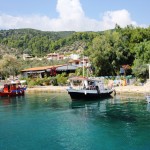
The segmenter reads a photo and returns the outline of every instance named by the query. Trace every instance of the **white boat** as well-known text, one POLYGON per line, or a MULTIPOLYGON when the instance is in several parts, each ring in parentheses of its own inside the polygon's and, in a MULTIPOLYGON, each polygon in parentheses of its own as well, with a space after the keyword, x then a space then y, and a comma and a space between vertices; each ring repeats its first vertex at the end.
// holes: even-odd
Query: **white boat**
POLYGON ((82 77, 73 77, 69 79, 70 83, 70 85, 67 89, 68 93, 72 99, 73 100, 83 99, 86 100, 92 100, 96 98, 100 98, 104 97, 102 98, 109 97, 111 94, 112 93, 116 91, 112 88, 104 88, 104 84, 102 80, 98 79, 82 77))
POLYGON ((146 98, 146 100, 149 104, 150 102, 150 95, 147 95, 146 98))

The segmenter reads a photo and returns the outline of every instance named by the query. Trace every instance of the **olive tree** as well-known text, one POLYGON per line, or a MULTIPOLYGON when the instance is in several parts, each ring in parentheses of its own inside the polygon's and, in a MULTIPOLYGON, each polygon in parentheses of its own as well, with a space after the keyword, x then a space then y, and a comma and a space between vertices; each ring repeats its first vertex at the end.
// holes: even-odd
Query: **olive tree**
POLYGON ((19 73, 21 65, 20 61, 18 61, 18 60, 15 56, 6 54, 7 55, 4 55, 2 59, 0 61, 0 69, 1 75, 6 76, 4 77, 8 77, 10 75, 14 76, 13 77, 19 73))

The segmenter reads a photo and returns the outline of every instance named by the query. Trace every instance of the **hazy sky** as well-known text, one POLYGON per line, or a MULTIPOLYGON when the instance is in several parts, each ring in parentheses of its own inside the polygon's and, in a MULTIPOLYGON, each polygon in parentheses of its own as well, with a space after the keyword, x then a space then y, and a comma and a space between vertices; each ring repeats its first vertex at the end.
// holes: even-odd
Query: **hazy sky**
POLYGON ((150 0, 92 0, 0 0, 0 29, 9 29, 28 28, 32 28, 47 31, 100 31, 114 28, 116 23, 122 27, 124 27, 131 24, 135 26, 140 26, 145 27, 149 26, 150 22, 150 8, 149 10, 150 4, 150 0))

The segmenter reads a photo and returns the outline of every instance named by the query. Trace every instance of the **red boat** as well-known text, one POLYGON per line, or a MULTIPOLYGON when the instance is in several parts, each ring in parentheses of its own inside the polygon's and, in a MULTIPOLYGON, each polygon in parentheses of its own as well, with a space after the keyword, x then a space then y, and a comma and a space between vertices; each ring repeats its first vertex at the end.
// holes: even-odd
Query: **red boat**
POLYGON ((19 83, 11 82, 13 83, 5 84, 4 83, 4 87, 1 89, 0 90, 0 97, 1 97, 8 96, 6 97, 15 96, 20 96, 24 95, 26 88, 27 87, 23 86, 19 83))

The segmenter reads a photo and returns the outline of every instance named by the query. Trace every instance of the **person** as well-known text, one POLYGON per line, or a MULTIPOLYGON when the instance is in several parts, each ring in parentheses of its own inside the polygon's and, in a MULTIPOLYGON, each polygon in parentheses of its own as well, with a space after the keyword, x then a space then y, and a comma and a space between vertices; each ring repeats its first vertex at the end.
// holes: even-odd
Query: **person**
POLYGON ((84 81, 83 87, 84 89, 88 89, 88 85, 87 81, 84 81))

